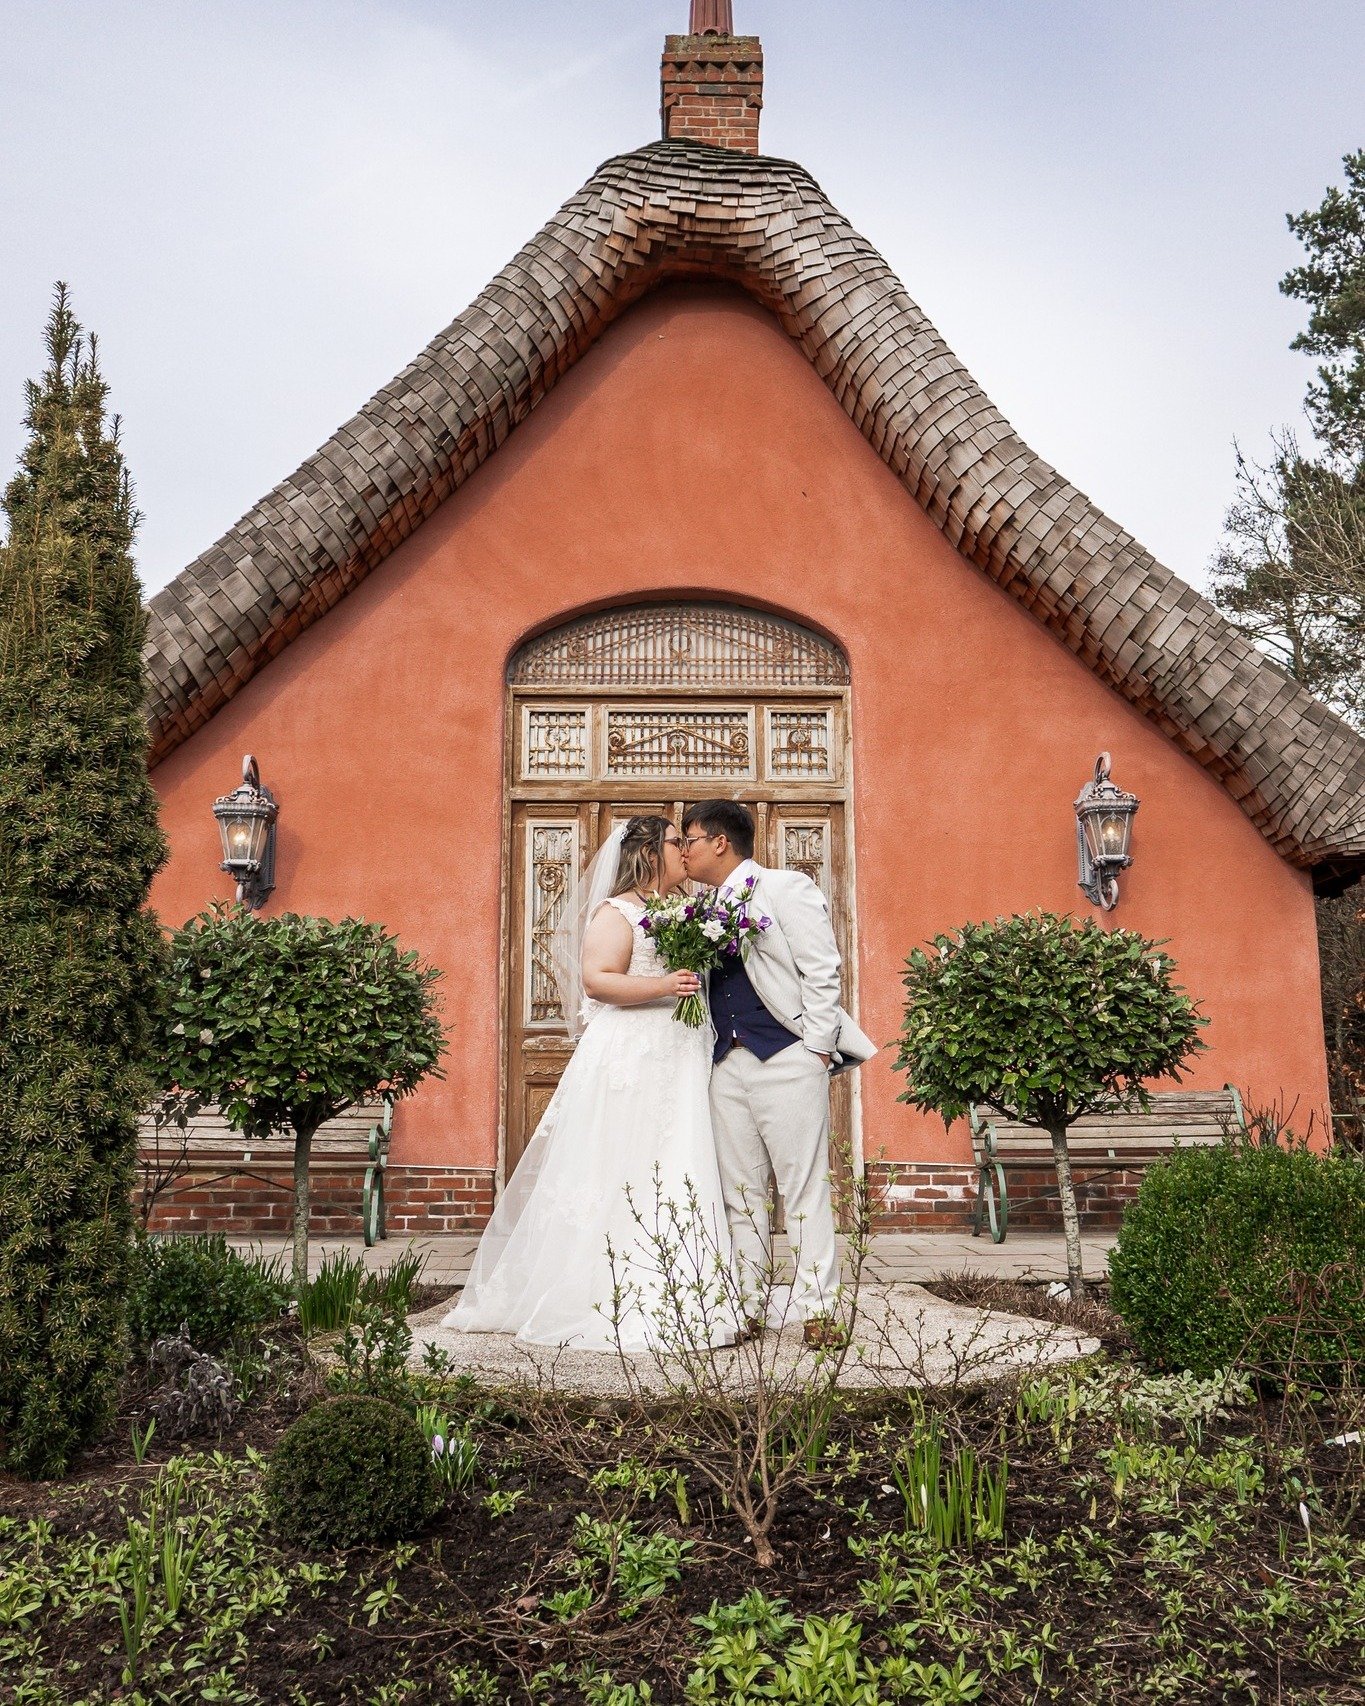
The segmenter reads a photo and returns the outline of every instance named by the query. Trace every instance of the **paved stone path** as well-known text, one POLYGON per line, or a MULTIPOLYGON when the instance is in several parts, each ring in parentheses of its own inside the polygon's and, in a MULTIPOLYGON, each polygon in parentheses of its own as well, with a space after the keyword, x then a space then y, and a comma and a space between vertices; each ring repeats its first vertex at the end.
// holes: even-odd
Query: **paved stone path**
MULTIPOLYGON (((1004 1244, 997 1246, 985 1235, 975 1239, 968 1233, 874 1234, 865 1273, 868 1280, 890 1283, 917 1283, 970 1269, 992 1277, 1034 1279, 1065 1278, 1065 1251, 1060 1233, 1012 1231, 1004 1244)), ((454 1234, 406 1239, 394 1236, 367 1251, 360 1237, 323 1236, 310 1240, 310 1272, 315 1272, 327 1253, 343 1247, 364 1260, 368 1268, 384 1267, 410 1247, 426 1255, 424 1282, 435 1285, 463 1285, 478 1241, 478 1234, 454 1234)), ((1103 1275, 1106 1256, 1117 1235, 1110 1231, 1082 1236, 1086 1275, 1103 1275)), ((231 1239, 238 1248, 288 1256, 288 1240, 281 1238, 251 1240, 231 1239)))
MULTIPOLYGON (((859 1326, 839 1383, 849 1388, 904 1388, 960 1379, 980 1380, 1018 1368, 1071 1359, 1097 1350, 1097 1342, 1068 1330, 1001 1312, 948 1303, 925 1290, 920 1282, 969 1270, 1001 1278, 1051 1279, 1065 1276, 1065 1252, 1060 1235, 1016 1232, 1002 1246, 961 1234, 875 1235, 865 1271, 859 1326)), ((415 1363, 430 1344, 445 1352, 453 1368, 496 1384, 525 1384, 588 1396, 613 1397, 629 1391, 656 1392, 667 1389, 668 1379, 652 1357, 529 1346, 505 1335, 459 1333, 440 1325, 451 1304, 446 1300, 412 1319, 415 1363)), ((462 1285, 478 1240, 474 1234, 406 1240, 391 1239, 368 1251, 359 1238, 319 1238, 310 1245, 310 1270, 315 1271, 328 1252, 342 1247, 363 1258, 368 1268, 382 1267, 410 1247, 426 1255, 425 1283, 462 1285)), ((748 1348, 717 1353, 719 1370, 727 1383, 740 1390, 757 1376, 756 1355, 778 1377, 805 1356, 798 1324, 766 1334, 761 1353, 748 1348)), ((1083 1240, 1086 1272, 1101 1275, 1113 1234, 1091 1234, 1083 1240)), ((287 1252, 284 1240, 234 1241, 241 1247, 270 1254, 287 1252)))

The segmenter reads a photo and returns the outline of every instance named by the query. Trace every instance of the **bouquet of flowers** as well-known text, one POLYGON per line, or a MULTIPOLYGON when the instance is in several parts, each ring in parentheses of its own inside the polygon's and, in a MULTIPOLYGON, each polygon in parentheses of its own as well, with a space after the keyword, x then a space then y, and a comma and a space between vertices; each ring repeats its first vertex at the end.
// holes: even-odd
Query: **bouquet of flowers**
MULTIPOLYGON (((750 943, 772 924, 769 918, 755 915, 750 906, 755 881, 751 877, 738 891, 723 894, 718 889, 691 896, 683 893, 649 899, 640 927, 652 940, 669 971, 688 970, 700 975, 723 962, 725 958, 745 953, 750 943)), ((680 997, 674 1009, 673 1018, 697 1029, 706 1022, 707 1010, 702 994, 680 997)))

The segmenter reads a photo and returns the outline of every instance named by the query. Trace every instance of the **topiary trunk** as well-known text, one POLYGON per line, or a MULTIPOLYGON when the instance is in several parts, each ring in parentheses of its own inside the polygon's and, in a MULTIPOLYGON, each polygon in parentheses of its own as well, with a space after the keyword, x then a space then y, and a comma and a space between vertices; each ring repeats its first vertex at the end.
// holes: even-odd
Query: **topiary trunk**
POLYGON ((308 1281, 309 1225, 310 1215, 310 1182, 309 1171, 312 1141, 317 1127, 311 1126, 296 1130, 293 1161, 292 1277, 295 1296, 301 1298, 308 1281))
POLYGON ((1067 1140, 1067 1125, 1060 1124, 1047 1127, 1052 1143, 1064 1232, 1068 1271, 1068 1282, 1073 1300, 1078 1301, 1085 1297, 1080 1226, 1067 1140))
POLYGON ((144 905, 152 877, 166 856, 146 767, 141 597, 130 552, 136 518, 114 426, 104 422, 105 386, 60 288, 46 334, 50 368, 28 391, 29 440, 5 498, 9 537, 0 552, 0 1441, 8 1466, 30 1476, 58 1475, 107 1422, 125 1363, 124 1320, 138 1114, 149 1099, 149 1060, 162 963, 160 931, 144 905))

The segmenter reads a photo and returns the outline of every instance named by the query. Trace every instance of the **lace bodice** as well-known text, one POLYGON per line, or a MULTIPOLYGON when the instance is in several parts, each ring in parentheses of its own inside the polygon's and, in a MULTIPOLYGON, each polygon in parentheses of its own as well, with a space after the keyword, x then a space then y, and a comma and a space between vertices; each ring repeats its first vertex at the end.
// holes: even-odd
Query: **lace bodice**
MULTIPOLYGON (((652 939, 638 928, 646 909, 623 896, 615 896, 605 902, 617 910, 632 927, 632 951, 626 974, 632 976, 663 976, 667 970, 652 939)), ((580 1014, 585 1024, 606 1005, 585 995, 580 1014)), ((666 1003, 671 1009, 672 1002, 666 998, 664 1002, 650 1002, 643 1008, 626 1009, 626 1011, 646 1011, 666 1003)))
POLYGON ((619 911, 631 926, 633 938, 631 958, 627 970, 629 976, 662 976, 667 969, 661 959, 652 938, 639 928, 641 920, 645 917, 645 909, 624 896, 616 896, 607 902, 619 911))

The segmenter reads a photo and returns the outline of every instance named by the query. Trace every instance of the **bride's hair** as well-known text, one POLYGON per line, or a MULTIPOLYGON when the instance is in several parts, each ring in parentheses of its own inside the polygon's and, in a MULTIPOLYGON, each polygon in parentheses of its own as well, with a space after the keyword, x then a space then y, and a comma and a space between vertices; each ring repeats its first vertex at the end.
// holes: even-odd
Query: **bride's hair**
POLYGON ((619 895, 634 889, 642 893, 659 880, 664 867, 664 841, 672 825, 669 819, 659 816, 648 815, 632 817, 626 824, 612 895, 619 895))

